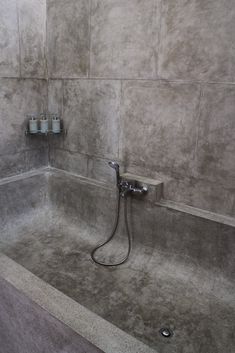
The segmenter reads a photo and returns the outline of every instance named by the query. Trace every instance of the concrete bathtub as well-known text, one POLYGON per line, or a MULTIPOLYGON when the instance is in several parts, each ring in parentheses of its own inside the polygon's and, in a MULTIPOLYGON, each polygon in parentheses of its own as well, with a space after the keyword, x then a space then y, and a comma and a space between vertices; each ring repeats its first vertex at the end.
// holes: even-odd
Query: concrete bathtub
MULTIPOLYGON (((96 265, 90 260, 90 252, 99 241, 105 239, 111 230, 115 206, 115 191, 103 184, 53 169, 46 169, 2 180, 0 186, 1 213, 0 218, 0 277, 0 329, 1 353, 18 352, 21 343, 21 352, 45 352, 43 345, 50 347, 50 352, 90 352, 125 353, 129 352, 192 353, 235 353, 235 300, 234 271, 235 229, 233 224, 223 224, 216 219, 212 220, 163 207, 146 200, 129 200, 128 211, 133 237, 133 248, 130 259, 125 265, 117 268, 103 268, 96 265), (34 339, 22 334, 17 348, 14 344, 14 334, 28 331, 34 339), (163 338, 159 332, 162 327, 168 327, 174 334, 169 338, 163 338), (48 327, 50 334, 46 334, 42 327, 48 327), (31 325, 37 319, 38 325, 31 325)), ((108 261, 122 257, 127 247, 124 231, 121 225, 118 234, 112 244, 99 253, 100 259, 108 261)))

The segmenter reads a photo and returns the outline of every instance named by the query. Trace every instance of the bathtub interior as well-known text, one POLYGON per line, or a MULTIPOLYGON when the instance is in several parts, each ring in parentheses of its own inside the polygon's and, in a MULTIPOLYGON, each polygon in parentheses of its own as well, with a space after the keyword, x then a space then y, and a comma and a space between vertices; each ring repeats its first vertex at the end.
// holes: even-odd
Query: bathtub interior
MULTIPOLYGON (((90 252, 96 244, 107 237, 112 227, 115 207, 115 190, 93 181, 77 177, 61 171, 51 170, 42 172, 17 180, 10 180, 0 185, 1 215, 1 229, 0 248, 2 252, 39 277, 89 309, 153 348, 162 353, 222 353, 233 353, 235 345, 234 260, 235 232, 233 227, 175 211, 155 206, 147 200, 133 199, 128 202, 129 219, 133 236, 133 248, 130 259, 125 265, 117 268, 105 268, 95 265, 90 258, 90 252), (174 333, 171 338, 164 338, 158 333, 161 327, 169 327, 174 333)), ((107 261, 114 261, 123 256, 126 250, 126 239, 122 221, 118 235, 112 243, 99 253, 100 259, 107 261)))

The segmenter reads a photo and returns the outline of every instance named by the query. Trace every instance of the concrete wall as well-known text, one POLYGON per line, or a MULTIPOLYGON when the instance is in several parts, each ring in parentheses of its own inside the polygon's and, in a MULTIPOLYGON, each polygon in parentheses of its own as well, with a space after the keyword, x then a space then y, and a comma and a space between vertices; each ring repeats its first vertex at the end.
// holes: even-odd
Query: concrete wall
POLYGON ((53 166, 101 180, 110 180, 110 173, 106 163, 109 158, 119 160, 126 170, 148 176, 161 178, 165 183, 165 198, 222 214, 235 215, 235 72, 235 4, 233 0, 191 0, 162 1, 158 0, 90 0, 47 0, 48 12, 48 62, 50 82, 49 87, 49 105, 52 110, 61 112, 69 133, 64 140, 52 139, 51 162, 53 166))
POLYGON ((26 126, 26 115, 32 113, 41 113, 47 106, 47 85, 45 80, 46 74, 45 46, 46 30, 46 0, 0 0, 0 177, 5 177, 20 173, 47 164, 47 145, 43 139, 25 137, 24 133, 26 126))
POLYGON ((60 113, 68 130, 67 137, 52 137, 50 143, 50 162, 52 166, 101 180, 112 181, 112 171, 107 166, 107 160, 112 159, 118 160, 126 171, 164 180, 164 195, 167 199, 234 217, 235 213, 235 56, 235 5, 233 0, 224 1, 182 0, 171 1, 155 0, 62 0, 0 0, 0 148, 0 177, 8 176, 47 164, 47 140, 23 137, 23 133, 26 123, 26 114, 42 110, 48 107, 50 111, 60 113), (44 78, 50 78, 48 88, 44 78))

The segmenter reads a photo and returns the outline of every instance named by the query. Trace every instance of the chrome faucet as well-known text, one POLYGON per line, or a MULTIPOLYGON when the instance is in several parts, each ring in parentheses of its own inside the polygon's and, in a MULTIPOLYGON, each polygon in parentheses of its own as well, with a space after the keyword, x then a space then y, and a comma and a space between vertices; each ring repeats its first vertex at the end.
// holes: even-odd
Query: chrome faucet
POLYGON ((134 187, 131 182, 123 180, 121 182, 121 188, 120 192, 122 197, 128 196, 126 195, 129 193, 142 195, 147 193, 148 192, 148 188, 145 186, 138 187, 134 187))
POLYGON ((135 181, 134 183, 124 179, 120 176, 120 167, 118 163, 113 161, 110 161, 108 165, 116 171, 116 181, 119 192, 122 197, 126 197, 129 194, 137 194, 142 195, 147 193, 148 192, 148 188, 145 186, 140 186, 142 187, 135 186, 135 181))

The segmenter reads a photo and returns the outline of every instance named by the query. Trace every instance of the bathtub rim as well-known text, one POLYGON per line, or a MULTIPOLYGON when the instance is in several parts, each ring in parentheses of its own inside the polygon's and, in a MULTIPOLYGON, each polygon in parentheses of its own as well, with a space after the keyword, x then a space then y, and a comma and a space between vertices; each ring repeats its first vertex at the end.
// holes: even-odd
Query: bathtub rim
POLYGON ((159 353, 154 350, 135 338, 99 316, 64 294, 49 284, 42 280, 7 256, 0 252, 0 276, 43 309, 47 311, 48 313, 98 348, 107 353, 159 353))
MULTIPOLYGON (((68 176, 75 180, 76 180, 83 184, 87 184, 99 187, 106 190, 113 191, 116 189, 115 185, 111 185, 106 182, 93 179, 64 170, 55 168, 50 166, 40 168, 16 175, 0 179, 0 187, 4 185, 40 175, 47 177, 54 175, 57 176, 68 176)), ((155 201, 147 200, 147 202, 151 204, 155 207, 166 208, 166 209, 181 213, 184 213, 197 218, 200 218, 234 228, 235 228, 235 218, 227 215, 217 213, 202 209, 182 203, 169 200, 163 198, 159 201, 155 201)))

